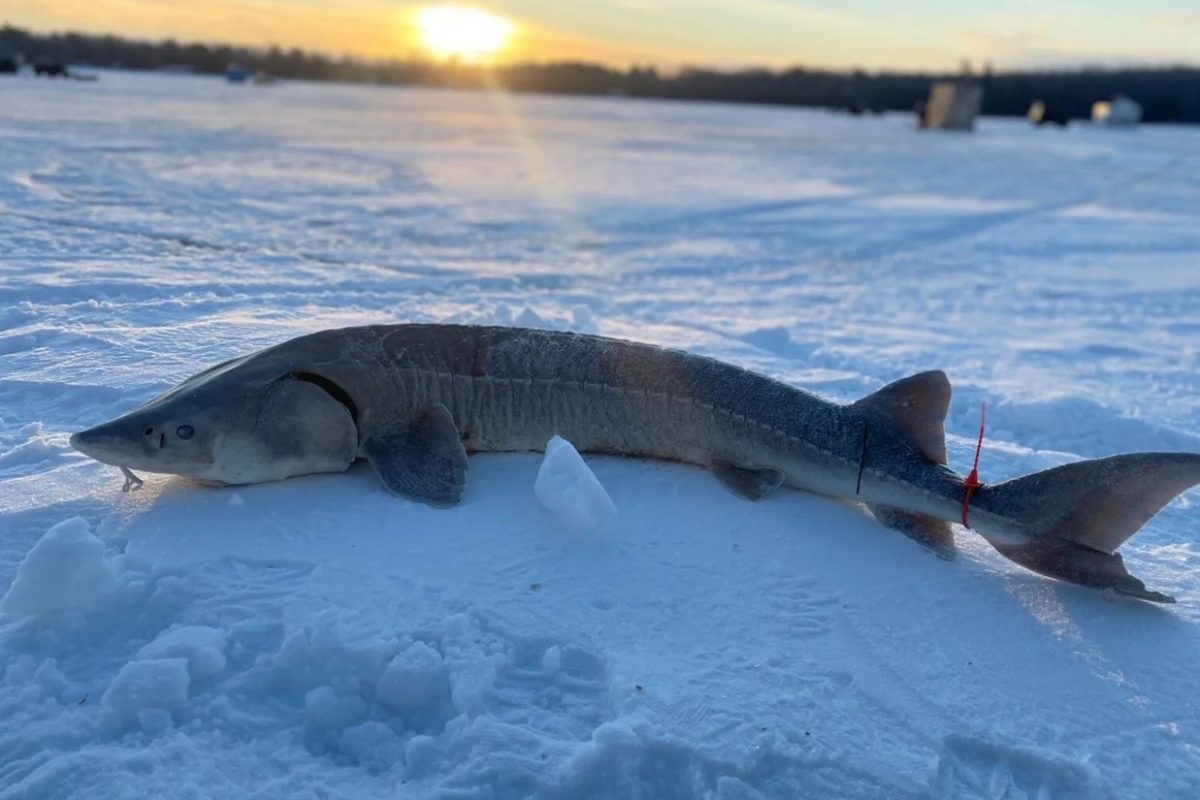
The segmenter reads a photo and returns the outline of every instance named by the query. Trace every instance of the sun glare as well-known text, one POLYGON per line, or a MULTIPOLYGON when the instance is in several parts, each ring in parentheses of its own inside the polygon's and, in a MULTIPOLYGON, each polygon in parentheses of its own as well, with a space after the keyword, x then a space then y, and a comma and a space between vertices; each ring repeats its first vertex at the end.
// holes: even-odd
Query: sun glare
POLYGON ((434 56, 440 59, 456 59, 471 63, 487 62, 504 49, 512 35, 515 27, 512 21, 501 16, 476 8, 454 5, 440 5, 423 8, 416 12, 415 21, 422 45, 434 56))

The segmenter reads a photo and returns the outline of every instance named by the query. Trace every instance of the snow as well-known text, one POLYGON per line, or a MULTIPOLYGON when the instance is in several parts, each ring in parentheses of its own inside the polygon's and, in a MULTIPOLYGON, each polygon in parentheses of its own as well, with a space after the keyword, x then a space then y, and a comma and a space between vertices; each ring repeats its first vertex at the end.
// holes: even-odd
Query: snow
POLYGON ((380 702, 404 716, 409 723, 417 721, 438 705, 443 705, 450 700, 450 682, 441 655, 427 644, 418 641, 411 644, 395 655, 390 661, 376 687, 376 694, 380 702))
POLYGON ((534 484, 534 492, 538 502, 566 527, 579 532, 591 532, 609 528, 616 523, 617 510, 610 496, 572 444, 558 435, 545 444, 545 453, 534 484))
POLYGON ((92 534, 86 521, 78 517, 73 517, 55 525, 46 532, 29 551, 19 566, 8 590, 0 601, 0 614, 12 619, 47 620, 61 618, 68 612, 85 614, 109 601, 116 592, 117 578, 103 542, 92 534))
POLYGON ((631 798, 1194 798, 1200 785, 1200 522, 1195 491, 1172 503, 1123 549, 1130 570, 1180 602, 1164 609, 1050 581, 1007 562, 971 533, 959 531, 960 559, 943 563, 848 505, 785 490, 755 505, 736 499, 702 469, 558 452, 473 457, 464 504, 442 511, 394 499, 365 468, 225 491, 151 475, 142 489, 123 495, 119 473, 71 451, 67 435, 122 412, 209 364, 318 328, 393 320, 507 323, 587 331, 666 344, 732 361, 844 402, 909 373, 942 367, 956 387, 947 424, 952 465, 965 472, 984 399, 990 416, 980 473, 994 482, 1076 459, 1128 450, 1200 450, 1200 130, 1178 128, 1034 130, 1021 121, 982 119, 974 136, 918 133, 906 117, 851 119, 812 111, 626 100, 531 97, 285 83, 264 90, 203 78, 106 72, 97 84, 6 79, 0 135, 0 729, 0 800, 67 796, 631 798), (543 493, 575 513, 599 486, 620 512, 603 536, 571 535, 534 493, 543 466, 560 479, 543 493))
POLYGON ((186 661, 190 678, 194 680, 210 677, 223 671, 227 663, 225 654, 226 636, 222 629, 204 626, 180 626, 171 628, 158 635, 154 640, 139 650, 137 657, 144 659, 182 658, 186 661))
POLYGON ((1036 749, 998 746, 994 742, 956 735, 946 737, 932 793, 937 797, 1029 798, 1041 795, 1068 800, 1088 800, 1105 797, 1108 792, 1090 765, 1057 757, 1051 752, 1040 752, 1036 749))
POLYGON ((164 728, 163 715, 183 715, 188 710, 189 666, 187 659, 181 658, 133 660, 122 667, 102 697, 102 705, 127 722, 136 721, 149 732, 156 732, 164 728))

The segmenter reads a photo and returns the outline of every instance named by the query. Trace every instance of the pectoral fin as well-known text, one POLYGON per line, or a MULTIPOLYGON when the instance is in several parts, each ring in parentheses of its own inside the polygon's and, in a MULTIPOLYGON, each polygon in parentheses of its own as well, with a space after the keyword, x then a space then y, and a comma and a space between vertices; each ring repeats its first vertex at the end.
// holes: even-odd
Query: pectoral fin
POLYGON ((927 515, 905 511, 891 506, 872 504, 866 506, 880 523, 888 527, 901 532, 941 558, 949 560, 955 558, 956 554, 954 537, 950 524, 943 520, 927 515))
POLYGON ((736 495, 752 501, 760 500, 783 483, 784 475, 781 471, 771 468, 755 468, 738 466, 726 461, 716 460, 711 465, 712 472, 724 485, 736 495))
POLYGON ((461 499, 468 467, 466 452, 450 412, 441 404, 432 407, 417 419, 407 424, 391 426, 374 433, 364 443, 363 448, 366 456, 387 489, 394 494, 437 507, 456 505, 461 499))

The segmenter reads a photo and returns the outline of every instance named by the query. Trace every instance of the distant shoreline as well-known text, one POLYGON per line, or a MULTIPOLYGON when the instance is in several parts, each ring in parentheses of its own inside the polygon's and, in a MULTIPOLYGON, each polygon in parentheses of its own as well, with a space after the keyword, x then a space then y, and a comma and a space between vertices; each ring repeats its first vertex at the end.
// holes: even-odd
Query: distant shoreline
MULTIPOLYGON (((36 33, 13 27, 0 27, 0 64, 19 55, 28 63, 43 61, 99 67, 220 75, 234 62, 250 73, 286 79, 465 89, 499 88, 524 93, 690 100, 824 108, 859 113, 909 111, 926 98, 932 82, 963 77, 946 73, 837 71, 804 68, 723 70, 691 67, 665 74, 652 67, 634 67, 624 70, 588 63, 513 64, 490 67, 412 60, 377 61, 331 56, 294 49, 241 47, 228 45, 134 40, 118 36, 74 33, 36 33)), ((989 116, 1024 116, 1036 100, 1068 119, 1089 119, 1092 104, 1123 93, 1143 105, 1143 121, 1200 124, 1200 67, 1174 66, 998 72, 969 77, 985 85, 982 113, 989 116)))

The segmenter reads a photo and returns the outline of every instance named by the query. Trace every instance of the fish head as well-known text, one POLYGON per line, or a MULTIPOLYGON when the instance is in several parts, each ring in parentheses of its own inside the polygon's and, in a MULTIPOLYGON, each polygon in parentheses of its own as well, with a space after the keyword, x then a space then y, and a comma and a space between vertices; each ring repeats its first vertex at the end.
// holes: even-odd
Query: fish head
POLYGON ((214 420, 210 408, 189 413, 182 408, 175 413, 136 410, 118 418, 72 435, 69 442, 74 449, 102 463, 151 472, 195 476, 213 465, 216 440, 214 420))
POLYGON ((178 475, 209 483, 242 484, 276 480, 307 473, 344 470, 354 460, 357 450, 357 430, 352 410, 310 373, 266 368, 242 358, 205 371, 118 418, 73 435, 69 443, 80 452, 102 463, 147 472, 178 475))

